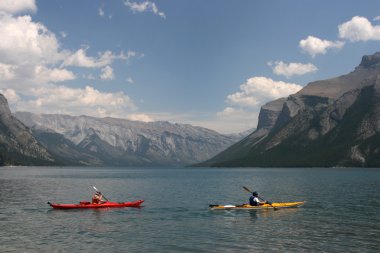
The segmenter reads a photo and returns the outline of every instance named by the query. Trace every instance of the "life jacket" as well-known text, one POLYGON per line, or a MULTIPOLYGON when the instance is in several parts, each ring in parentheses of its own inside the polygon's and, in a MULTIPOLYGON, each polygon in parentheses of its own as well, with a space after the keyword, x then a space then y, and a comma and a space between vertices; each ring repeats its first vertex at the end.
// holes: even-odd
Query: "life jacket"
POLYGON ((94 195, 92 198, 92 204, 99 204, 101 201, 101 196, 97 195, 94 195))
POLYGON ((259 206, 259 202, 255 201, 255 198, 258 198, 254 196, 250 196, 249 200, 249 204, 253 206, 259 206))

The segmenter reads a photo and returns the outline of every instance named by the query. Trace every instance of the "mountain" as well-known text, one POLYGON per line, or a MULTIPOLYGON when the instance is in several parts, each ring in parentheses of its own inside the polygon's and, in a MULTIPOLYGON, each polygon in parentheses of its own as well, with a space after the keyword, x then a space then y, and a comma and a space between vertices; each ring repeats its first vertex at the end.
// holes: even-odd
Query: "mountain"
POLYGON ((237 135, 223 135, 205 128, 182 124, 174 124, 167 122, 149 122, 149 123, 112 118, 98 118, 86 116, 51 115, 38 115, 26 112, 18 112, 14 115, 26 125, 31 128, 37 139, 55 155, 68 163, 75 163, 86 165, 107 165, 118 166, 139 165, 143 166, 164 165, 187 165, 203 161, 215 155, 242 138, 237 135))
POLYGON ((29 129, 16 118, 12 114, 9 108, 6 98, 0 93, 0 165, 51 165, 56 163, 54 157, 49 153, 47 149, 40 144, 38 142, 34 137, 29 129))
POLYGON ((254 132, 245 138, 219 154, 203 163, 198 164, 198 166, 234 167, 238 166, 253 167, 259 166, 270 167, 320 166, 324 167, 339 166, 366 166, 371 167, 380 166, 380 52, 373 55, 363 56, 361 63, 351 73, 334 78, 310 83, 297 93, 292 95, 287 98, 274 101, 267 104, 261 108, 258 126, 254 132))
POLYGON ((62 135, 50 130, 44 129, 45 130, 37 129, 32 129, 32 132, 36 139, 52 154, 54 154, 56 160, 62 165, 74 165, 83 166, 87 165, 100 166, 104 163, 97 157, 87 153, 87 152, 73 143, 62 135))

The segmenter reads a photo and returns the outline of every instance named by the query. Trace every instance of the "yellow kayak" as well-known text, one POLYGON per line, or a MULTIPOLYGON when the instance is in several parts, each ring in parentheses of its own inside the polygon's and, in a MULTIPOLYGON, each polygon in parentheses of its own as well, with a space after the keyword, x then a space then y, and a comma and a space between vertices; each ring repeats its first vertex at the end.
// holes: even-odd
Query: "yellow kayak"
POLYGON ((210 209, 213 210, 253 210, 266 209, 270 209, 285 208, 298 207, 304 204, 305 202, 303 201, 301 202, 276 202, 269 204, 265 204, 258 206, 252 206, 248 204, 236 205, 209 205, 210 209))

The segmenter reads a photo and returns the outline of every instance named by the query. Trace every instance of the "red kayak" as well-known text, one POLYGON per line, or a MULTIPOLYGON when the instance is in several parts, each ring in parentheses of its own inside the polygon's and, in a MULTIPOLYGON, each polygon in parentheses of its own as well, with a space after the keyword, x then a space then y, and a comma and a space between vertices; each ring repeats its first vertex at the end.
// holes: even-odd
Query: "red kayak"
POLYGON ((127 207, 140 207, 140 205, 145 201, 143 200, 137 200, 139 201, 127 202, 109 202, 109 201, 99 204, 92 204, 91 202, 83 201, 78 204, 61 204, 47 202, 52 207, 56 209, 72 209, 91 208, 108 208, 127 207))

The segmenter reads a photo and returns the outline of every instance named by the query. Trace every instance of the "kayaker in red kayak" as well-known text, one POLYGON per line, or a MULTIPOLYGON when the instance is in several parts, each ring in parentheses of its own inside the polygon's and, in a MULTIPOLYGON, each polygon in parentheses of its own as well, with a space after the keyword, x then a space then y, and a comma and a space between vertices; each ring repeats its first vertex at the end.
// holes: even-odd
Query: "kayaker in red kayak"
POLYGON ((97 192, 93 195, 92 200, 92 204, 99 204, 104 203, 107 201, 103 200, 103 195, 99 192, 97 192))
POLYGON ((144 200, 140 200, 127 202, 112 202, 102 195, 100 191, 94 186, 93 186, 95 193, 92 197, 92 202, 84 201, 79 202, 79 204, 61 204, 48 202, 48 204, 52 207, 56 209, 67 209, 86 208, 104 208, 125 207, 140 207, 144 200))

